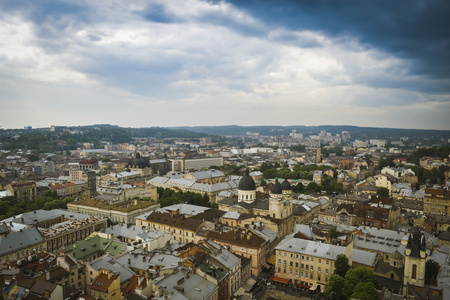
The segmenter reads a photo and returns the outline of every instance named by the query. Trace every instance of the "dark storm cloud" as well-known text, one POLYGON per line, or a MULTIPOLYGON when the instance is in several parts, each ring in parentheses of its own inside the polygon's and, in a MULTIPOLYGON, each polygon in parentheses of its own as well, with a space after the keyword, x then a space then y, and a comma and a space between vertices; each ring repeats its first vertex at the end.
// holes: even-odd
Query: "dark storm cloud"
MULTIPOLYGON (((357 38, 360 43, 391 53, 395 56, 413 60, 413 63, 409 70, 410 74, 424 75, 439 79, 448 78, 450 74, 450 1, 411 1, 407 0, 393 1, 345 1, 341 0, 333 1, 318 0, 304 1, 266 1, 251 0, 247 1, 230 1, 233 5, 250 13, 256 18, 260 18, 268 26, 280 26, 294 30, 307 30, 320 31, 328 35, 336 37, 349 36, 357 38)), ((447 83, 442 86, 449 92, 450 87, 447 83)))

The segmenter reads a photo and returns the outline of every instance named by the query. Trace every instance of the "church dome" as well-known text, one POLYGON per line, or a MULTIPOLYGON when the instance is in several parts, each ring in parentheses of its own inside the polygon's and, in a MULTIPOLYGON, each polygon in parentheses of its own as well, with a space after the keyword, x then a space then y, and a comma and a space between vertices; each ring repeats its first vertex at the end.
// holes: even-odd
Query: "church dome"
POLYGON ((128 162, 127 167, 128 168, 142 169, 146 167, 149 167, 149 165, 148 161, 142 158, 141 158, 139 153, 136 153, 135 157, 128 162))
POLYGON ((279 184, 278 179, 276 179, 274 184, 271 189, 271 193, 274 194, 282 194, 282 187, 280 183, 279 184))
POLYGON ((256 190, 256 187, 254 179, 250 176, 249 177, 249 172, 247 169, 243 177, 240 179, 238 187, 239 190, 249 191, 256 190))
POLYGON ((285 177, 285 180, 281 183, 281 187, 283 191, 287 190, 291 190, 291 185, 287 179, 285 177))

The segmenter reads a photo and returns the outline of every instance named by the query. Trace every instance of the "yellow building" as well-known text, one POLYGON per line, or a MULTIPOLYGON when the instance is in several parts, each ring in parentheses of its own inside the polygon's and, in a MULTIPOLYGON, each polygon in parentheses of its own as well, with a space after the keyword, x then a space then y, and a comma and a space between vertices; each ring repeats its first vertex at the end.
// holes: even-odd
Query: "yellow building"
POLYGON ((172 213, 153 212, 144 218, 136 218, 136 225, 158 230, 159 231, 169 232, 175 240, 186 244, 190 242, 195 242, 197 233, 205 224, 205 220, 198 220, 179 215, 179 210, 175 211, 172 211, 172 213))
POLYGON ((25 182, 13 183, 7 185, 4 189, 9 190, 18 201, 29 201, 33 200, 37 198, 37 187, 34 181, 29 181, 25 182))
POLYGON ((435 213, 439 214, 440 213, 450 215, 450 191, 442 188, 426 188, 424 196, 424 205, 423 210, 425 214, 435 213))
POLYGON ((90 287, 90 292, 91 296, 98 298, 96 299, 118 300, 122 299, 121 297, 120 284, 120 276, 110 270, 100 269, 90 287))
POLYGON ((281 242, 275 249, 275 275, 274 280, 281 282, 295 284, 295 283, 321 289, 328 282, 330 275, 334 273, 336 257, 341 254, 346 255, 351 265, 352 261, 353 243, 351 243, 346 247, 331 245, 320 242, 301 239, 290 236, 281 242))

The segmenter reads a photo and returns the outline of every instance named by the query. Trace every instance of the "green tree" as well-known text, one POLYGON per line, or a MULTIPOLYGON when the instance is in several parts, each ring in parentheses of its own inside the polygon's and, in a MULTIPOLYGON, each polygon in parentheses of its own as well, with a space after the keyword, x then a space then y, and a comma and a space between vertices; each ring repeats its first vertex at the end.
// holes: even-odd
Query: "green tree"
POLYGON ((373 282, 359 282, 355 287, 350 297, 352 299, 374 300, 378 300, 377 293, 375 286, 373 282))
MULTIPOLYGON (((341 276, 343 278, 344 278, 347 272, 351 267, 349 264, 349 262, 348 257, 343 254, 341 254, 337 256, 335 263, 335 269, 334 274, 341 276)), ((336 230, 336 234, 337 236, 337 232, 336 230)))
POLYGON ((345 284, 345 279, 339 275, 333 274, 329 277, 328 283, 325 285, 323 293, 326 298, 326 299, 335 300, 345 300, 346 298, 344 294, 343 293, 343 288, 345 284))
POLYGON ((311 182, 307 185, 305 189, 305 193, 309 194, 313 192, 320 192, 321 188, 320 187, 316 182, 313 181, 311 182))
MULTIPOLYGON (((436 285, 436 279, 440 268, 438 263, 433 260, 429 260, 426 262, 425 273, 425 283, 429 285, 436 285)), ((448 231, 450 228, 449 226, 448 231)))
POLYGON ((380 196, 387 197, 391 196, 389 194, 389 189, 383 187, 379 187, 381 188, 378 188, 376 194, 380 196))
POLYGON ((260 186, 263 187, 267 186, 267 182, 264 180, 263 179, 260 183, 260 186))
POLYGON ((291 187, 292 192, 299 194, 303 193, 305 189, 304 185, 299 181, 297 184, 291 187))
MULTIPOLYGON (((345 284, 343 288, 343 294, 347 297, 351 297, 351 296, 355 290, 355 287, 360 283, 369 283, 369 282, 373 284, 373 289, 379 288, 379 284, 372 272, 366 269, 361 267, 356 269, 349 269, 345 276, 345 284)), ((366 287, 368 286, 363 286, 366 287)))

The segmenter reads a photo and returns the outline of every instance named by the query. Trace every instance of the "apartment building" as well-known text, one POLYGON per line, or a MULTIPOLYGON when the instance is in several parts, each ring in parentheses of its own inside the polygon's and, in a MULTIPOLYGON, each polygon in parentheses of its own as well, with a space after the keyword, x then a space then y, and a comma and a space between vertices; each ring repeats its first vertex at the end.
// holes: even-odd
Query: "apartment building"
POLYGON ((302 239, 289 236, 282 241, 275 249, 275 275, 274 280, 286 283, 300 284, 320 289, 328 282, 330 275, 334 273, 336 257, 341 254, 346 255, 351 265, 352 261, 353 244, 351 243, 346 247, 325 244, 321 242, 302 239))
POLYGON ((184 216, 179 214, 179 210, 168 213, 155 211, 148 215, 140 216, 136 218, 136 226, 143 226, 148 228, 171 233, 173 238, 181 243, 195 242, 197 234, 202 228, 205 224, 205 220, 198 220, 191 218, 187 218, 184 216))
POLYGON ((423 210, 425 214, 437 213, 450 214, 450 190, 442 188, 426 188, 424 196, 424 205, 423 210))

